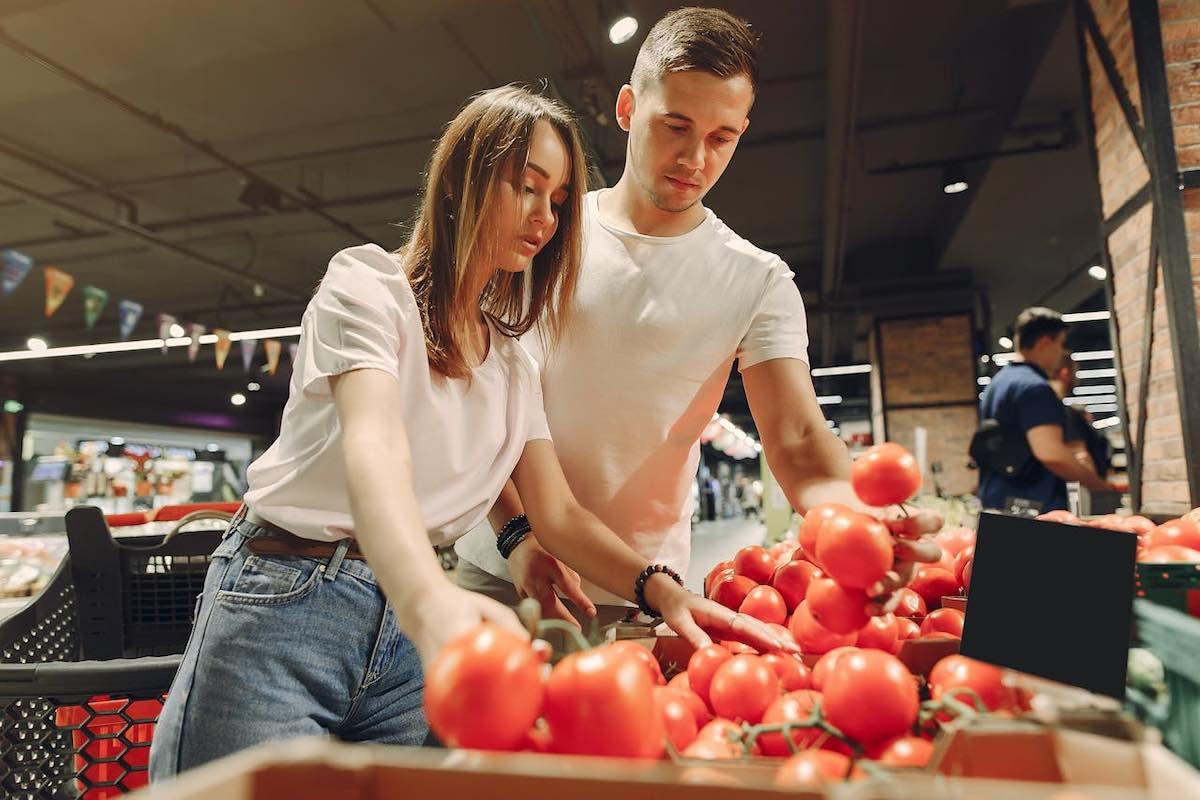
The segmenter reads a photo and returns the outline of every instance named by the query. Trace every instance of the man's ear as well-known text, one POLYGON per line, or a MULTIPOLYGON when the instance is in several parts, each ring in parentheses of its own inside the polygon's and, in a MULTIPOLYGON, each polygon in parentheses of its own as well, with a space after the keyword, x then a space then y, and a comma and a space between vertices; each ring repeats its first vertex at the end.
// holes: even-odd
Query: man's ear
POLYGON ((615 110, 615 115, 617 123, 622 130, 629 132, 631 125, 631 118, 634 111, 636 100, 633 87, 628 83, 623 85, 619 91, 616 101, 615 110))

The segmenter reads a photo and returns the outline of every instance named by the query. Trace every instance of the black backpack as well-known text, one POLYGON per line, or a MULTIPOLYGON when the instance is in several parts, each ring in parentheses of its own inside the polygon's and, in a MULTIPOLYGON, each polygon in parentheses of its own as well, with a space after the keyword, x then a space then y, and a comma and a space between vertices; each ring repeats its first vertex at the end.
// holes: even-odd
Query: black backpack
POLYGON ((997 420, 990 418, 982 421, 970 442, 969 455, 982 471, 994 473, 1010 481, 1018 483, 1028 477, 1032 467, 1036 461, 1024 433, 1018 430, 1002 426, 997 420))

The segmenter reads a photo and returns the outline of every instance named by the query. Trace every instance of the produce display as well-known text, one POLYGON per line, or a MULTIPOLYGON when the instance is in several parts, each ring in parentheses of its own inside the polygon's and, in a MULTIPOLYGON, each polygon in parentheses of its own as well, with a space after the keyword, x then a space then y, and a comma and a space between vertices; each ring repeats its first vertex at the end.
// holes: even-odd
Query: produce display
POLYGON ((1144 516, 1109 514, 1089 520, 1082 520, 1066 511, 1054 511, 1038 516, 1039 519, 1071 525, 1081 525, 1130 533, 1138 536, 1137 562, 1150 564, 1169 563, 1189 563, 1200 564, 1200 507, 1179 518, 1167 521, 1159 525, 1144 516))

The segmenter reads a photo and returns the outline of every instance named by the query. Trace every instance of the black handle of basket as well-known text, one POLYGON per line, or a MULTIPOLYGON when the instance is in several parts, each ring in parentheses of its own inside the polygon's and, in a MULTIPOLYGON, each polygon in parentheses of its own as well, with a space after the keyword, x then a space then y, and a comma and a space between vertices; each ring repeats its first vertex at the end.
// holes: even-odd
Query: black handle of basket
POLYGON ((169 688, 183 655, 172 655, 96 661, 31 663, 27 664, 0 664, 0 702, 32 697, 48 697, 64 700, 83 700, 98 694, 126 695, 133 694, 149 696, 165 692, 169 688))

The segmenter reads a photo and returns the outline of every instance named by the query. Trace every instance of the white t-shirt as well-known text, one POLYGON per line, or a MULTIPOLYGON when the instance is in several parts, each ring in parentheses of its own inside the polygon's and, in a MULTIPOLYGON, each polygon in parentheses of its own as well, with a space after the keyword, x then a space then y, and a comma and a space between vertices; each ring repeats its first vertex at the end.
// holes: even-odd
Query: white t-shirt
POLYGON ((297 535, 322 541, 354 536, 340 425, 331 394, 329 378, 355 369, 373 368, 391 374, 400 384, 402 415, 410 445, 415 493, 430 540, 435 545, 453 541, 483 520, 515 467, 528 439, 549 438, 536 362, 520 343, 491 327, 489 352, 471 380, 443 378, 430 370, 420 317, 408 279, 398 258, 373 244, 346 249, 336 254, 304 314, 295 365, 279 437, 249 468, 246 502, 260 517, 297 535))
MULTIPOLYGON (((545 410, 566 478, 578 500, 648 560, 669 565, 684 575, 690 559, 691 487, 699 462, 699 437, 719 405, 734 358, 742 369, 779 357, 807 361, 808 334, 803 302, 786 263, 735 234, 709 209, 702 224, 680 237, 652 237, 621 230, 601 219, 594 191, 585 200, 585 252, 573 319, 558 347, 543 356, 533 335, 525 340, 541 363, 545 410)), ((486 523, 456 543, 460 556, 495 576, 509 579, 508 566, 495 547, 495 535, 486 523)), ((621 605, 626 601, 588 585, 589 596, 596 602, 621 605)))

